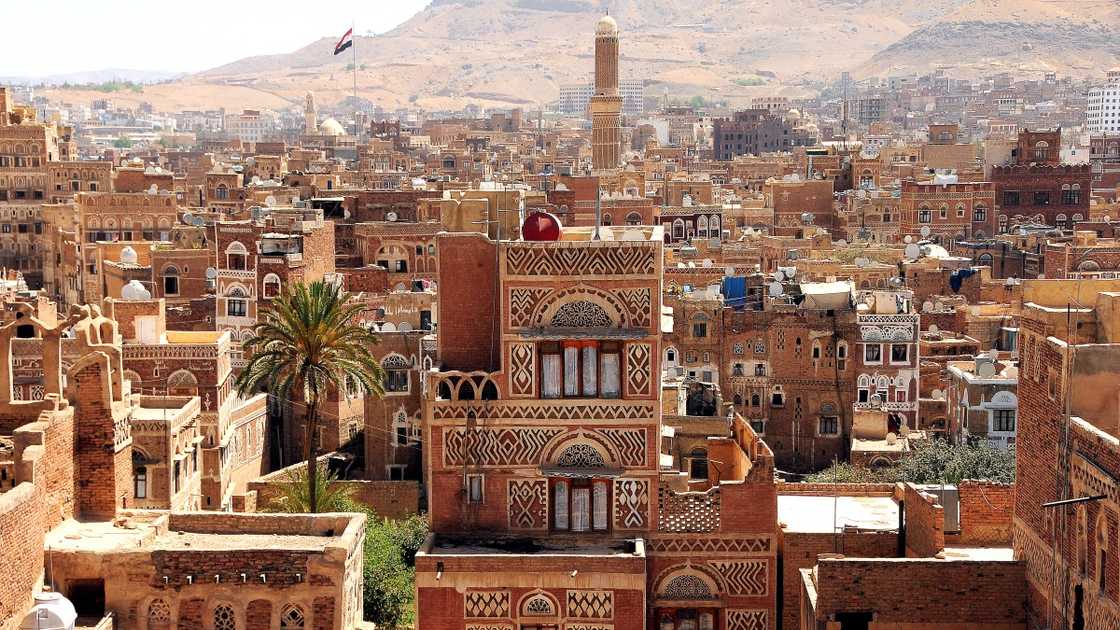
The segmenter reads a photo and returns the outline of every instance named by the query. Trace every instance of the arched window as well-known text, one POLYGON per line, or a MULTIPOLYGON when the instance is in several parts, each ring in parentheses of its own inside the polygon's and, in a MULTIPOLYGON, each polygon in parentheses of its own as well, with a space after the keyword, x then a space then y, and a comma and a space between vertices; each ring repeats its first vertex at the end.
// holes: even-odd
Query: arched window
POLYGON ((627 213, 625 221, 627 225, 634 226, 640 225, 642 221, 642 218, 640 214, 636 212, 632 212, 628 214, 627 213))
POLYGON ((227 186, 223 183, 219 183, 215 190, 215 195, 216 199, 221 200, 228 200, 229 196, 229 190, 227 186))
POLYGON ((555 327, 570 328, 602 328, 614 326, 610 316, 602 306, 588 300, 576 300, 562 305, 552 317, 550 325, 555 327))
POLYGON ((409 391, 409 365, 407 360, 402 356, 398 354, 390 354, 383 359, 381 363, 382 367, 385 372, 384 388, 386 392, 391 392, 400 393, 409 391))
POLYGON ((918 214, 918 223, 931 223, 932 219, 931 209, 923 207, 919 209, 918 214))
POLYGON ((704 215, 700 215, 697 221, 697 236, 700 238, 708 238, 708 218, 704 215))
POLYGON ((170 629, 171 615, 170 607, 164 599, 155 599, 148 605, 147 626, 148 630, 166 630, 170 629))
POLYGON ((168 395, 175 396, 193 396, 198 395, 198 382, 195 376, 189 371, 184 369, 180 369, 170 375, 167 381, 167 387, 168 395))
POLYGON ((604 213, 602 216, 602 225, 609 226, 613 225, 613 216, 609 213, 604 213))
POLYGON ((282 609, 280 617, 280 630, 302 630, 305 626, 305 616, 302 608, 296 605, 288 604, 282 609))
POLYGON ((698 447, 691 450, 689 458, 689 475, 691 479, 708 479, 708 451, 704 448, 698 447))
POLYGON ((712 215, 709 220, 709 231, 712 238, 720 238, 721 234, 721 219, 719 215, 712 215))
POLYGON ((245 270, 247 263, 247 256, 248 252, 245 246, 240 241, 235 241, 226 248, 227 264, 227 269, 234 270, 245 270))
POLYGON ((247 316, 247 307, 248 303, 246 291, 239 287, 234 287, 228 292, 226 301, 227 305, 227 315, 230 317, 243 317, 247 316))
POLYGON ((455 169, 455 161, 454 156, 448 155, 443 158, 442 165, 443 169, 455 169))
POLYGON ((1048 161, 1049 159, 1050 152, 1048 143, 1044 141, 1038 141, 1034 147, 1034 160, 1038 162, 1048 161))
POLYGON ((147 499, 148 479, 147 470, 145 466, 138 466, 134 468, 134 495, 136 499, 147 499))
POLYGON ((977 264, 981 266, 991 266, 993 263, 993 256, 989 253, 982 253, 977 259, 977 264))
POLYGON ((679 219, 674 220, 672 227, 672 234, 674 239, 685 239, 685 224, 683 220, 678 218, 679 219))
POLYGON ((169 266, 164 269, 163 276, 163 292, 165 296, 178 296, 180 289, 180 273, 176 266, 169 266))
POLYGON ((270 273, 265 276, 262 287, 263 297, 268 298, 275 297, 280 294, 281 288, 281 282, 278 275, 270 273))
POLYGON ((232 607, 227 604, 220 604, 213 610, 213 630, 236 630, 237 626, 235 613, 232 607))
POLYGON ((974 222, 986 222, 986 214, 987 210, 985 206, 981 205, 978 205, 974 208, 973 219, 974 222))
POLYGON ((549 617, 558 616, 557 607, 553 601, 547 596, 542 594, 537 594, 529 597, 522 603, 521 610, 521 616, 532 617, 549 617))
POLYGON ((756 408, 761 407, 761 396, 757 393, 752 393, 751 398, 751 407, 756 408))
POLYGON ((1078 266, 1078 271, 1083 272, 1096 272, 1100 271, 1100 265, 1096 261, 1090 260, 1086 260, 1081 262, 1078 266))

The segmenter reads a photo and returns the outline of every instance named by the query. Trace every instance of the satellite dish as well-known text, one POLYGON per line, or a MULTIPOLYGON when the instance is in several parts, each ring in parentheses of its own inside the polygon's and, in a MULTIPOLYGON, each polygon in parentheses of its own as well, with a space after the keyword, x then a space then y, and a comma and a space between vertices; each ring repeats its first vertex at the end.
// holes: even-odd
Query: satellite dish
POLYGON ((944 392, 940 389, 933 389, 930 396, 934 399, 942 399, 944 396, 944 392))
POLYGON ((784 293, 784 289, 783 285, 779 282, 771 282, 768 288, 768 292, 771 297, 781 297, 784 293))
POLYGON ((264 202, 267 207, 273 207, 276 203, 277 201, 275 197, 271 195, 270 195, 266 197, 265 202, 264 202))
POLYGON ((251 184, 256 185, 260 184, 261 180, 262 179, 258 176, 254 175, 251 180, 251 184))
POLYGON ((779 282, 785 279, 784 273, 780 269, 772 273, 771 275, 774 280, 779 282))
POLYGON ((840 239, 840 240, 836 242, 836 246, 843 247, 847 246, 847 241, 844 239, 840 239))
POLYGON ((854 261, 857 267, 862 268, 868 266, 870 262, 868 258, 862 257, 857 257, 854 261))
MULTIPOLYGON (((927 300, 927 301, 923 302, 922 308, 923 312, 932 312, 934 306, 932 302, 927 300)), ((929 329, 932 332, 936 332, 936 325, 931 325, 929 329)))
POLYGON ((790 250, 787 255, 788 260, 796 260, 799 258, 799 254, 797 250, 790 250))
POLYGON ((402 322, 398 327, 398 332, 411 332, 412 328, 409 322, 402 322))
POLYGON ((392 222, 393 222, 397 221, 398 217, 396 213, 391 211, 386 213, 385 217, 387 221, 392 222))
MULTIPOLYGON (((928 329, 930 333, 938 333, 939 329, 935 324, 931 324, 928 329)), ((932 309, 932 303, 927 301, 925 304, 929 304, 930 305, 930 309, 932 309)))
POLYGON ((148 189, 148 193, 153 195, 158 193, 158 187, 156 184, 152 184, 148 189))
POLYGON ((814 219, 814 214, 807 212, 801 214, 801 221, 806 224, 811 224, 814 219))
POLYGON ((904 252, 906 257, 911 260, 915 260, 919 258, 921 254, 921 249, 917 244, 911 243, 906 246, 904 252))
POLYGON ((912 242, 913 240, 912 236, 908 235, 906 235, 903 240, 905 241, 903 242, 908 244, 912 242))
POLYGON ((797 271, 797 267, 788 267, 783 269, 784 274, 790 279, 793 279, 797 271))
POLYGON ((182 216, 182 220, 184 224, 194 225, 194 217, 192 213, 188 212, 184 212, 182 216))
POLYGON ((725 276, 733 276, 735 272, 735 268, 731 266, 729 266, 725 268, 724 273, 725 271, 725 276))
POLYGON ((983 378, 989 378, 995 375, 996 371, 993 363, 984 362, 977 365, 976 369, 977 375, 983 378))
POLYGON ((1103 220, 1106 224, 1111 222, 1111 218, 1110 215, 1105 215, 1103 218, 1103 220))
POLYGON ((921 234, 923 238, 925 238, 929 236, 931 232, 929 226, 923 226, 920 230, 920 234, 921 234))
POLYGON ((873 404, 878 405, 882 403, 882 399, 881 395, 877 394, 875 394, 870 398, 870 402, 873 404))
POLYGON ((990 350, 989 349, 988 356, 994 361, 998 360, 999 356, 999 351, 994 348, 990 350))
POLYGON ((712 268, 714 262, 710 259, 705 259, 702 261, 702 265, 704 269, 712 268))
POLYGON ((216 279, 217 275, 217 270, 212 267, 208 267, 205 272, 205 276, 208 280, 212 280, 216 279))
POLYGON ((904 280, 900 277, 895 276, 890 279, 889 282, 892 287, 896 288, 900 287, 904 284, 904 280))

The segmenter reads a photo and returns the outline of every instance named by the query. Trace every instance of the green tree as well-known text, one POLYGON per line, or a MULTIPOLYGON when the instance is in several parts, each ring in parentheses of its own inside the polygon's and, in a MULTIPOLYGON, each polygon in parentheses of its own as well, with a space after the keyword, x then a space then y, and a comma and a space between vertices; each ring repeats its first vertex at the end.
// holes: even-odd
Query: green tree
MULTIPOLYGON (((355 500, 352 491, 330 474, 315 476, 319 508, 325 512, 362 513, 366 515, 365 540, 363 550, 363 599, 364 619, 386 628, 411 627, 414 617, 415 556, 427 536, 429 529, 427 519, 417 515, 398 521, 380 518, 370 507, 355 500)), ((286 482, 279 486, 279 495, 264 508, 268 511, 286 513, 308 513, 311 490, 305 466, 293 467, 286 477, 286 482)))
POLYGON ((123 148, 125 149, 133 147, 133 142, 130 138, 124 137, 119 137, 113 141, 112 146, 116 148, 123 148))
POLYGON ((288 285, 263 313, 263 320, 254 325, 252 334, 242 347, 250 359, 235 383, 242 396, 264 389, 290 404, 293 394, 301 396, 305 415, 305 443, 309 512, 318 512, 318 467, 316 463, 320 403, 330 391, 345 390, 352 386, 368 395, 380 397, 383 393, 383 370, 369 349, 379 341, 375 334, 359 325, 358 316, 364 309, 363 305, 350 302, 350 296, 334 284, 318 281, 308 284, 298 282, 288 285))
MULTIPOLYGON (((285 481, 276 486, 279 492, 265 507, 265 511, 289 513, 311 513, 311 485, 308 479, 307 468, 302 466, 292 467, 285 477, 285 481)), ((362 508, 353 498, 353 489, 345 485, 336 483, 338 479, 334 473, 328 473, 315 475, 314 483, 318 512, 362 512, 362 508)))
POLYGON ((909 482, 921 484, 955 484, 966 479, 976 479, 1012 483, 1015 479, 1015 449, 1002 450, 989 447, 986 443, 968 444, 952 444, 940 439, 915 443, 912 450, 902 456, 896 465, 875 470, 856 467, 840 461, 823 470, 806 476, 806 481, 820 483, 840 483, 909 482))

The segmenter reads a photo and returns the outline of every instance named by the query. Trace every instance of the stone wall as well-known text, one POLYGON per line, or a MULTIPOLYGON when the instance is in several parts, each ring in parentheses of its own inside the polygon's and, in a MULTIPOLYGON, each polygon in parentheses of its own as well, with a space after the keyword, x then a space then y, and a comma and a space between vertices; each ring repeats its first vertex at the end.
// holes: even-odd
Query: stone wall
POLYGON ((944 510, 933 496, 923 493, 912 484, 907 483, 905 487, 904 504, 906 555, 910 557, 932 557, 944 550, 945 545, 944 528, 944 510))
POLYGON ((800 600, 801 586, 800 570, 811 568, 816 565, 820 554, 842 554, 849 557, 868 558, 889 558, 897 556, 899 536, 896 531, 847 531, 838 534, 826 533, 783 533, 781 547, 782 569, 782 597, 781 610, 782 628, 801 628, 800 616, 801 604, 800 600))
POLYGON ((0 565, 3 569, 4 579, 0 580, 0 630, 13 630, 19 627, 24 613, 32 603, 32 597, 41 581, 43 569, 44 521, 44 505, 33 483, 22 483, 14 489, 0 495, 0 530, 3 534, 3 542, 0 546, 0 565))
POLYGON ((822 620, 842 612, 874 612, 873 628, 998 628, 1002 630, 1025 627, 1026 615, 1025 571, 1023 563, 1015 561, 950 561, 931 559, 821 559, 817 567, 817 597, 816 618, 822 620))
POLYGON ((985 481, 965 480, 958 484, 960 511, 960 534, 954 542, 963 545, 990 546, 1006 546, 1011 544, 1011 534, 1015 489, 1014 484, 1003 484, 985 481))

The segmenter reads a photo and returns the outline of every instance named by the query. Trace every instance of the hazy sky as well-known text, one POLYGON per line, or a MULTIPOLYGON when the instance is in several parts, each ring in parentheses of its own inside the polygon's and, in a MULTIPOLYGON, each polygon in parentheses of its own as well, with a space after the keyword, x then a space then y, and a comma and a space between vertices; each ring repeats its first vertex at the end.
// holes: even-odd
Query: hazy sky
POLYGON ((169 71, 200 71, 252 55, 291 52, 323 36, 339 37, 354 23, 356 35, 390 30, 426 6, 429 0, 273 0, 268 2, 236 0, 37 0, 3 8, 10 15, 14 12, 22 27, 4 29, 4 36, 0 38, 0 76, 35 76, 112 68, 169 71))

